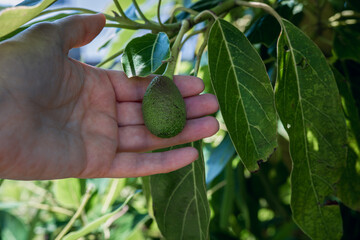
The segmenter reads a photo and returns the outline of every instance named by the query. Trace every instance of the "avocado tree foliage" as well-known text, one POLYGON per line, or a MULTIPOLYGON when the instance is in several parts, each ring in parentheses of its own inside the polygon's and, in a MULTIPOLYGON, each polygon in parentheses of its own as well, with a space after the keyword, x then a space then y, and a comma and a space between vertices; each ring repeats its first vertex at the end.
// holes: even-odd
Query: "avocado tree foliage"
MULTIPOLYGON (((122 69, 128 77, 137 76, 143 77, 153 74, 163 74, 171 78, 174 73, 182 73, 202 77, 205 84, 205 92, 215 94, 220 104, 220 110, 217 117, 221 123, 221 129, 216 137, 187 144, 196 147, 200 154, 195 162, 174 172, 141 178, 142 192, 135 195, 133 199, 146 199, 143 212, 127 199, 120 200, 120 192, 127 188, 140 188, 139 181, 122 179, 94 180, 71 179, 35 184, 54 195, 62 210, 54 215, 56 231, 43 230, 56 239, 77 239, 83 236, 94 236, 106 239, 147 239, 162 236, 166 239, 308 239, 359 239, 360 212, 360 100, 353 96, 359 96, 360 36, 360 3, 356 0, 296 0, 271 0, 260 2, 229 0, 172 1, 168 0, 148 1, 114 1, 105 14, 107 21, 106 27, 117 29, 115 38, 107 40, 101 48, 108 50, 108 55, 96 66, 105 68, 122 69), (181 52, 191 39, 197 39, 192 59, 181 59, 181 52), (81 214, 87 215, 91 221, 75 221, 81 214), (132 37, 138 30, 149 30, 138 37, 132 37), (96 190, 83 191, 90 183, 96 190), (163 7, 172 9, 170 13, 163 14, 163 7), (126 221, 134 223, 127 227, 126 221), (66 196, 71 192, 72 198, 66 196)), ((55 0, 25 0, 17 7, 3 9, 0 13, 0 39, 5 40, 39 21, 51 21, 70 15, 96 12, 83 8, 48 8, 55 0)), ((9 206, 0 207, 0 218, 6 231, 0 231, 3 237, 9 234, 19 237, 34 236, 35 225, 46 225, 39 209, 35 218, 19 220, 9 206), (15 231, 14 226, 21 230, 25 221, 32 222, 31 229, 15 231)))

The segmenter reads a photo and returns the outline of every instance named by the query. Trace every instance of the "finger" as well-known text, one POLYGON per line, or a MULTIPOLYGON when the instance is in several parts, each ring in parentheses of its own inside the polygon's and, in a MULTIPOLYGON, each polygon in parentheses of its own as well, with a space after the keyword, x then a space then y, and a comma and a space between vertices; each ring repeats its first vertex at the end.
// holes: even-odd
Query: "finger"
POLYGON ((160 138, 150 133, 150 131, 143 125, 119 127, 118 144, 119 142, 118 151, 123 152, 143 152, 177 145, 195 141, 204 138, 211 136, 217 132, 219 128, 219 124, 215 118, 207 116, 202 118, 188 120, 186 125, 182 132, 176 136, 171 138, 160 138))
MULTIPOLYGON (((141 101, 143 97, 147 87, 154 76, 144 77, 146 78, 134 77, 129 79, 124 72, 108 70, 106 71, 113 85, 115 91, 116 97, 118 102, 127 101, 141 101)), ((186 76, 176 75, 174 77, 174 81, 183 96, 186 97, 196 95, 202 92, 204 88, 204 82, 199 78, 191 76, 186 76)))
POLYGON ((86 45, 90 42, 98 35, 105 25, 105 16, 102 14, 96 14, 92 15, 76 15, 64 18, 55 23, 59 26, 60 32, 60 36, 63 41, 63 46, 65 52, 69 51, 70 49, 86 45))
POLYGON ((198 153, 196 149, 191 147, 183 148, 164 152, 150 153, 121 153, 117 154, 109 172, 106 177, 116 178, 121 177, 136 177, 170 172, 176 170, 189 164, 198 158, 198 153))
MULTIPOLYGON (((185 98, 186 109, 187 113, 187 119, 199 118, 200 117, 211 114, 217 111, 219 106, 215 96, 211 94, 205 94, 201 95, 197 95, 192 97, 185 98)), ((117 118, 119 126, 138 125, 144 124, 142 112, 142 104, 138 102, 122 102, 117 105, 117 118)))

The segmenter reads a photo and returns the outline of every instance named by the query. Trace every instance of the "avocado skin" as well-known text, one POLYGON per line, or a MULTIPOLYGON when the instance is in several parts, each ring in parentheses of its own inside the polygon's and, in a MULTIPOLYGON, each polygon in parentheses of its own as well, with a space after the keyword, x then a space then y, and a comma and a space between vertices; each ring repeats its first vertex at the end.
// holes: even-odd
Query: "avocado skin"
POLYGON ((150 83, 146 90, 142 103, 142 111, 145 124, 151 133, 162 138, 167 138, 174 137, 182 131, 186 123, 186 109, 184 100, 180 92, 174 83, 170 78, 163 76, 156 76, 150 83))

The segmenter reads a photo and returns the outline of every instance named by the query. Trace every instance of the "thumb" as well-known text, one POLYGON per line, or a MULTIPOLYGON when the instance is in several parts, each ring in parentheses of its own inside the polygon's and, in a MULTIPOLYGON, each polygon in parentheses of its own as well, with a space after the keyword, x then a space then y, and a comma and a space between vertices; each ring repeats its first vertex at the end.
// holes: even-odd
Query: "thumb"
POLYGON ((76 15, 65 18, 58 21, 56 23, 59 27, 60 36, 62 41, 64 51, 68 52, 70 49, 83 46, 91 42, 101 31, 105 25, 106 20, 104 15, 100 13, 101 14, 89 15, 76 15))

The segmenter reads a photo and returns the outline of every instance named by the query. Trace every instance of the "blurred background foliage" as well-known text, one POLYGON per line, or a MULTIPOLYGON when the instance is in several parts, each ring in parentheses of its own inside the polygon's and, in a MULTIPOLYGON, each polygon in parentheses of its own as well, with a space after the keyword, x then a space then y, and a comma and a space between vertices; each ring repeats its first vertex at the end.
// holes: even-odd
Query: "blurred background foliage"
MULTIPOLYGON (((65 228, 70 232, 76 232, 84 239, 123 239, 130 240, 161 239, 161 234, 152 216, 151 200, 145 191, 135 192, 142 189, 145 178, 130 178, 126 179, 70 179, 47 181, 19 181, 5 180, 0 182, 0 239, 8 240, 37 239, 55 239, 65 228)), ((279 125, 278 136, 279 147, 267 162, 262 164, 260 170, 252 174, 245 169, 235 151, 222 120, 221 115, 216 114, 222 129, 214 136, 204 140, 203 150, 206 162, 206 172, 207 194, 211 208, 210 239, 271 239, 275 240, 308 239, 292 220, 290 208, 290 186, 289 177, 292 165, 288 149, 288 138, 285 131, 279 125)), ((264 0, 269 4, 284 18, 289 20, 303 30, 320 48, 343 81, 338 81, 340 92, 343 98, 353 95, 355 115, 346 114, 348 122, 356 123, 359 118, 360 97, 360 0, 264 0)), ((257 49, 265 63, 272 83, 276 77, 276 44, 280 29, 275 19, 260 10, 238 7, 223 17, 244 32, 257 49)), ((101 67, 121 70, 120 55, 116 53, 133 37, 143 35, 147 30, 134 31, 121 29, 106 28, 94 42, 85 47, 73 50, 71 56, 93 65, 108 59, 101 67)), ((51 21, 73 14, 84 13, 80 10, 53 11, 59 8, 79 7, 110 14, 115 7, 112 1, 63 1, 56 2, 47 9, 48 14, 39 16, 16 31, 2 38, 3 40, 39 21, 51 21)), ((177 74, 192 74, 195 63, 195 52, 202 42, 202 36, 194 36, 187 41, 182 54, 182 61, 177 69, 177 74)), ((341 204, 344 232, 343 239, 360 239, 360 213, 341 204)), ((175 6, 183 5, 198 11, 218 4, 221 0, 200 1, 182 0, 162 0, 161 17, 164 22, 170 18, 170 13, 175 6)), ((138 1, 147 18, 156 20, 157 1, 138 1)), ((350 145, 354 156, 355 174, 360 175, 360 167, 358 141, 359 137, 356 133, 351 133, 353 141, 350 145)), ((206 87, 204 92, 212 93, 205 51, 198 76, 204 79, 206 87)), ((139 19, 131 0, 126 0, 120 2, 130 18, 139 19)), ((17 1, 8 1, 0 0, 0 9, 15 5, 17 1)), ((178 13, 177 19, 186 18, 186 13, 178 13)), ((26 5, 39 1, 24 1, 26 5)))

